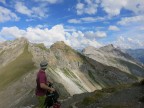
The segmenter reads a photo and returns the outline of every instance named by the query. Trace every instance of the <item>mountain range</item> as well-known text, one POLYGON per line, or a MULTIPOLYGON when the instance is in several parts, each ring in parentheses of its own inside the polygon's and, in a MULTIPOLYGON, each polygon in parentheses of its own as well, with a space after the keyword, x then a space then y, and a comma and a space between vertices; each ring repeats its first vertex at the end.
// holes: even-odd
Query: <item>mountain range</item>
POLYGON ((48 68, 46 71, 48 79, 52 80, 56 89, 57 89, 60 94, 60 99, 63 100, 76 94, 86 93, 96 91, 94 90, 99 90, 103 88, 111 87, 119 85, 135 83, 142 79, 144 76, 144 67, 132 57, 126 53, 124 53, 112 45, 105 46, 98 49, 91 47, 86 48, 80 53, 64 43, 63 41, 56 42, 49 48, 45 48, 44 44, 40 44, 30 43, 26 38, 20 38, 13 41, 7 41, 0 44, 0 64, 1 62, 0 69, 0 108, 17 108, 29 106, 30 107, 36 106, 37 102, 34 92, 35 92, 36 82, 36 75, 40 67, 39 64, 42 60, 48 60, 48 68))
POLYGON ((144 49, 129 49, 125 50, 125 52, 132 56, 134 58, 138 61, 144 64, 144 49))
POLYGON ((90 46, 86 48, 82 51, 84 55, 95 60, 96 61, 97 61, 108 66, 112 66, 117 68, 120 69, 120 70, 130 74, 132 73, 133 74, 140 77, 142 76, 143 78, 144 74, 144 72, 143 74, 141 68, 143 68, 143 66, 135 59, 131 56, 129 54, 125 53, 119 49, 115 48, 111 43, 110 45, 102 47, 98 49, 94 48, 95 47, 90 46))

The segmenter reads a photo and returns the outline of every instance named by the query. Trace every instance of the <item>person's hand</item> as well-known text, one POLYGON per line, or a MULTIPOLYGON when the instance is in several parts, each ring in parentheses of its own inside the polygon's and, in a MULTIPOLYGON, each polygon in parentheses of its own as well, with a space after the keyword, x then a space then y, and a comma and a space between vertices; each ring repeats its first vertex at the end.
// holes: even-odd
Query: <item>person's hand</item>
POLYGON ((48 81, 47 84, 50 88, 53 84, 53 82, 52 81, 48 81))
POLYGON ((56 90, 53 88, 52 88, 50 89, 50 93, 52 93, 56 90))
POLYGON ((49 81, 49 83, 53 84, 53 81, 49 81))

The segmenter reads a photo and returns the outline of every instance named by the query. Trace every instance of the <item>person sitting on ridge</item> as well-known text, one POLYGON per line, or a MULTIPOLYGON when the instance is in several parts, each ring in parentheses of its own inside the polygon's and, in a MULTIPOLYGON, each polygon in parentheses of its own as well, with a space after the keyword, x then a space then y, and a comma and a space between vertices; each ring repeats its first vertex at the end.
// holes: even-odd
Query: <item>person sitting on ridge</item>
POLYGON ((46 93, 47 91, 52 92, 56 91, 55 90, 55 89, 48 86, 49 84, 47 83, 49 83, 46 76, 45 70, 47 69, 48 63, 46 61, 42 61, 40 64, 41 69, 39 71, 37 74, 36 83, 37 83, 36 90, 36 95, 38 99, 39 103, 39 108, 45 108, 44 103, 45 103, 46 93))

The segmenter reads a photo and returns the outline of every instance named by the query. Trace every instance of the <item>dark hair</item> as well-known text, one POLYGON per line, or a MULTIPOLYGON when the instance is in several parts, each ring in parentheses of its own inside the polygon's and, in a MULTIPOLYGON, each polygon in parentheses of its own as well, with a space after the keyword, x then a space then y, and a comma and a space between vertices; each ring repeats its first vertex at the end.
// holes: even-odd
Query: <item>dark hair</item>
POLYGON ((41 70, 45 70, 44 71, 48 68, 41 68, 41 70))

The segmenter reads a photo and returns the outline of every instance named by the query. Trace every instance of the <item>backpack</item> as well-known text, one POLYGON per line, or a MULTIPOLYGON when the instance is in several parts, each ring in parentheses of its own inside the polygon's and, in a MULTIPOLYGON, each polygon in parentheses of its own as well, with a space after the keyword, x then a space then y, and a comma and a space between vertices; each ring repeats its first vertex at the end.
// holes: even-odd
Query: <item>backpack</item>
POLYGON ((61 105, 60 102, 57 102, 53 104, 53 108, 60 108, 61 105))
POLYGON ((60 102, 58 102, 59 95, 57 91, 56 91, 52 93, 51 94, 48 90, 46 94, 45 104, 44 102, 45 108, 49 108, 49 107, 53 106, 53 108, 60 108, 61 105, 60 102))
POLYGON ((49 107, 53 106, 53 108, 60 108, 61 105, 60 102, 59 103, 57 99, 59 98, 59 95, 57 91, 56 91, 52 93, 47 92, 49 93, 46 94, 45 104, 45 108, 49 108, 49 107))

